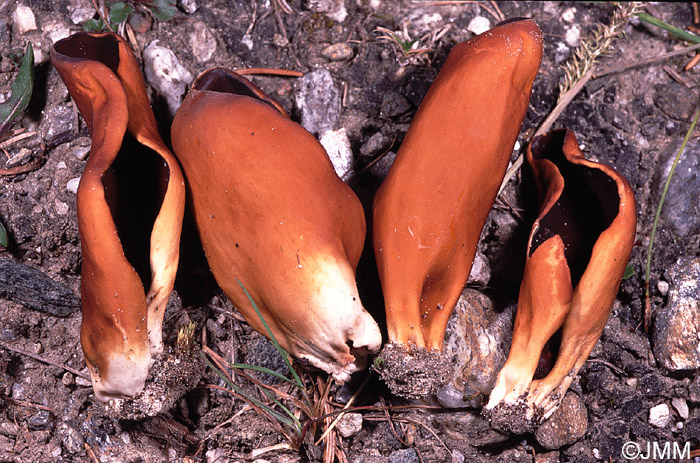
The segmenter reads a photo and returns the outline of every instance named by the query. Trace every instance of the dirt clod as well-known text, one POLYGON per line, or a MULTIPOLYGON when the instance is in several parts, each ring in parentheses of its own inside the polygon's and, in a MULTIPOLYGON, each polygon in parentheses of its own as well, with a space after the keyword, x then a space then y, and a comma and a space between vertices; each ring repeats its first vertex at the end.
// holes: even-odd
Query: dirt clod
POLYGON ((375 361, 374 368, 382 377, 393 394, 408 399, 425 399, 437 393, 439 389, 449 381, 452 373, 452 368, 450 360, 443 352, 414 347, 410 351, 404 346, 388 342, 375 361))

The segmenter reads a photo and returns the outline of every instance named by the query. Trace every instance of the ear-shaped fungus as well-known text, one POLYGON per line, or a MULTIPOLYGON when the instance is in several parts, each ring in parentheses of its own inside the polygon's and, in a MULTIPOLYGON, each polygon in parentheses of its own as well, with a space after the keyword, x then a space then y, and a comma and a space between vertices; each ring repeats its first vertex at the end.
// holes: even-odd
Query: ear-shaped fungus
POLYGON ((391 168, 374 201, 374 248, 385 300, 389 341, 398 345, 441 350, 448 319, 469 276, 479 237, 503 177, 528 106, 532 85, 542 58, 542 33, 532 20, 518 20, 497 27, 454 47, 418 110, 391 168))
POLYGON ((553 413, 573 379, 592 351, 609 317, 634 241, 636 225, 636 212, 633 192, 627 181, 617 172, 607 165, 587 160, 582 155, 572 131, 558 130, 533 139, 527 151, 527 159, 532 168, 541 203, 540 213, 532 228, 529 239, 526 264, 520 291, 511 349, 507 360, 499 375, 487 406, 487 410, 502 404, 506 406, 516 404, 523 410, 523 398, 532 427, 553 413), (552 335, 561 327, 561 344, 554 367, 544 379, 532 381, 543 348, 552 335))
POLYGON ((336 174, 326 152, 313 136, 286 116, 283 110, 246 79, 233 72, 217 68, 204 72, 196 81, 176 115, 172 128, 173 147, 188 180, 195 218, 208 262, 217 281, 251 326, 268 335, 238 281, 247 289, 279 343, 292 354, 330 373, 340 381, 348 380, 350 373, 364 366, 365 354, 379 350, 382 338, 377 325, 361 304, 355 282, 355 270, 363 248, 365 225, 362 206, 353 192, 336 174))
POLYGON ((52 61, 87 123, 92 140, 92 147, 77 193, 77 211, 82 250, 81 288, 83 311, 81 341, 97 399, 104 401, 121 396, 132 396, 143 389, 153 354, 162 351, 162 323, 165 307, 173 287, 179 256, 179 245, 185 198, 184 179, 176 161, 159 136, 139 66, 128 45, 117 35, 79 33, 56 43, 51 54, 52 61))

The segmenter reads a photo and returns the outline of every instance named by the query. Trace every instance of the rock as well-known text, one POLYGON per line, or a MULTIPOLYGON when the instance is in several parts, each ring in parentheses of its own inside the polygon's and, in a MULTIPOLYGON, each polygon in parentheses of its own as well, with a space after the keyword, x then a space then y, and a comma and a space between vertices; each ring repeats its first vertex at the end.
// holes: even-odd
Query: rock
POLYGON ((411 109, 411 105, 405 97, 396 92, 388 92, 383 98, 380 108, 381 115, 389 117, 396 117, 405 113, 411 109))
POLYGON ((77 194, 77 192, 81 178, 82 177, 71 178, 66 184, 66 190, 74 194, 77 194))
POLYGON ((12 13, 12 17, 15 27, 15 32, 21 35, 31 31, 37 30, 36 18, 31 8, 27 6, 19 4, 12 13))
MULTIPOLYGON (((694 236, 700 233, 700 142, 692 139, 687 145, 677 165, 670 183, 661 214, 664 222, 670 226, 674 234, 686 237, 694 236)), ((656 198, 660 198, 665 183, 680 146, 680 141, 671 144, 659 155, 660 163, 652 183, 653 193, 656 198)))
POLYGON ((477 251, 474 259, 468 280, 469 284, 483 287, 487 285, 490 279, 491 275, 490 267, 488 258, 483 254, 481 252, 477 251))
POLYGON ((448 438, 459 442, 466 441, 469 445, 477 447, 485 447, 494 446, 502 443, 508 440, 510 437, 491 428, 489 424, 488 420, 475 411, 455 411, 448 413, 434 415, 435 424, 439 427, 440 433, 448 438))
POLYGON ((437 393, 437 398, 441 405, 448 408, 477 407, 483 405, 494 384, 498 372, 505 362, 509 349, 514 311, 514 306, 500 312, 496 312, 492 301, 485 295, 473 289, 465 289, 462 294, 448 323, 443 350, 454 366, 453 375, 449 383, 437 393))
POLYGON ((682 419, 688 419, 689 415, 689 409, 686 401, 682 398, 678 397, 674 397, 672 400, 672 405, 676 410, 682 419))
POLYGON ((42 272, 11 259, 1 258, 0 263, 0 296, 13 301, 30 309, 60 317, 66 316, 80 309, 80 301, 67 287, 60 283, 54 281, 42 272))
POLYGON ((81 434, 73 427, 66 423, 62 423, 57 429, 57 433, 65 449, 68 453, 75 454, 80 453, 84 448, 85 441, 81 434))
POLYGON ((580 42, 580 29, 577 25, 573 25, 570 27, 566 28, 565 39, 566 43, 571 47, 578 47, 580 42))
POLYGON ((328 130, 335 130, 338 126, 341 110, 340 92, 336 85, 330 72, 326 69, 320 68, 304 75, 298 82, 295 98, 296 104, 301 113, 301 125, 312 134, 319 135, 328 130))
POLYGON ((326 151, 334 167, 336 174, 344 180, 349 177, 354 163, 352 148, 345 128, 341 128, 337 130, 327 130, 321 133, 319 140, 326 151))
POLYGON ((691 402, 696 403, 700 403, 700 373, 695 375, 695 377, 691 383, 688 388, 689 392, 689 398, 691 402))
POLYGON ((397 450, 391 453, 388 458, 388 463, 420 463, 420 460, 415 450, 415 449, 410 448, 406 449, 397 450))
POLYGON ((668 425, 671 420, 671 416, 670 409, 668 405, 664 403, 652 407, 649 411, 649 418, 648 422, 652 425, 659 428, 664 428, 668 425))
POLYGON ((170 49, 158 45, 159 40, 153 40, 143 52, 145 74, 148 81, 155 90, 166 99, 171 114, 174 115, 180 105, 187 86, 192 82, 193 78, 192 74, 182 65, 175 55, 170 49))
POLYGON ((190 37, 189 41, 192 52, 198 62, 203 63, 209 61, 215 53, 217 46, 216 41, 209 29, 205 24, 199 21, 193 22, 193 32, 188 36, 190 37))
POLYGON ((672 371, 700 369, 700 257, 680 258, 668 271, 674 286, 669 292, 668 304, 657 312, 653 332, 654 355, 657 361, 665 368, 672 371))
POLYGON ((347 413, 337 422, 336 428, 342 437, 347 438, 357 433, 362 429, 363 419, 361 413, 347 413))
MULTIPOLYGON (((657 84, 653 86, 652 100, 659 110, 671 119, 677 121, 681 120, 685 121, 690 119, 694 109, 695 105, 687 88, 675 81, 671 81, 663 84, 657 84)), ((669 143, 668 147, 658 158, 663 160, 675 157, 681 143, 681 139, 674 143, 669 143)), ((694 156, 690 154, 696 151, 697 142, 688 143, 682 157, 687 158, 694 156)), ((651 185, 657 185, 658 188, 663 188, 666 177, 659 183, 654 181, 651 185)), ((669 121, 666 128, 673 127, 673 122, 669 121)), ((664 202, 664 209, 668 209, 668 203, 664 202)), ((676 173, 681 169, 677 169, 676 173)))
POLYGON ((198 7, 196 1, 197 0, 178 0, 178 4, 182 10, 189 14, 192 14, 196 12, 198 7))
POLYGON ((560 463, 560 453, 557 451, 553 451, 551 452, 543 453, 539 453, 535 455, 534 463, 560 463))
POLYGON ((51 425, 51 416, 49 411, 45 410, 40 410, 30 417, 27 421, 27 425, 30 430, 35 431, 43 430, 48 429, 51 425))
POLYGON ((88 155, 90 151, 92 142, 89 137, 78 137, 72 142, 73 148, 73 154, 80 160, 84 160, 88 155))
POLYGON ((577 394, 568 392, 562 401, 559 407, 550 418, 545 421, 535 432, 535 436, 538 442, 546 449, 553 450, 575 443, 585 435, 588 426, 587 411, 585 406, 577 394))
POLYGON ((95 10, 94 6, 90 0, 71 0, 71 2, 67 7, 70 17, 71 21, 75 24, 80 24, 92 19, 95 14, 95 10))
POLYGON ((478 35, 492 28, 489 19, 485 17, 481 16, 475 16, 469 23, 467 27, 468 31, 474 33, 472 34, 478 35))
POLYGON ((341 61, 349 59, 354 56, 354 50, 348 43, 342 42, 329 45, 322 50, 320 55, 332 61, 341 61))
POLYGON ((668 282, 661 280, 660 279, 657 283, 657 288, 659 292, 662 296, 666 296, 667 295, 670 288, 670 286, 668 282))
POLYGON ((383 152, 391 142, 391 138, 379 131, 370 136, 364 144, 360 148, 360 154, 364 156, 371 156, 379 154, 383 152))
POLYGON ((307 9, 316 13, 322 13, 331 19, 337 22, 342 23, 348 15, 347 11, 345 7, 345 0, 307 0, 307 9))

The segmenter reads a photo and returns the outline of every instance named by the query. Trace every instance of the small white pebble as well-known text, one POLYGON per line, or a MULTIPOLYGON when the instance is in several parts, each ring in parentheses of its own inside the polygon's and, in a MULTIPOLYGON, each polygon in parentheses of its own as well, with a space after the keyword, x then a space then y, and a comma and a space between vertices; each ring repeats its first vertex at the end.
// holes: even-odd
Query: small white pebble
POLYGON ((246 46, 249 50, 253 50, 254 44, 252 40, 252 38, 249 34, 245 34, 241 39, 241 43, 246 46))
POLYGON ((685 399, 678 397, 674 397, 671 402, 673 406, 677 411, 680 417, 684 419, 688 419, 689 415, 689 409, 687 403, 685 399))
POLYGON ((56 201, 54 208, 59 215, 64 215, 68 214, 69 210, 69 206, 65 203, 61 201, 56 201))
POLYGON ((649 411, 649 424, 659 428, 663 428, 667 426, 671 419, 670 409, 668 405, 664 403, 652 407, 649 411))
POLYGON ((78 177, 71 179, 67 182, 66 187, 67 190, 72 193, 77 194, 78 187, 81 179, 81 177, 78 177))
POLYGON ((566 43, 571 47, 578 47, 580 40, 580 30, 577 25, 573 25, 573 26, 566 30, 565 39, 566 43))
POLYGON ((657 282, 657 288, 659 292, 662 296, 666 296, 668 294, 669 288, 669 283, 665 281, 661 280, 657 282))
POLYGON ((574 7, 569 7, 571 8, 568 8, 562 13, 561 18, 564 22, 571 23, 575 19, 575 15, 577 11, 578 10, 574 7))
POLYGON ((344 175, 349 174, 353 164, 353 154, 349 139, 345 128, 341 128, 337 130, 326 130, 319 136, 319 141, 326 151, 334 167, 335 172, 339 177, 344 178, 344 175))
POLYGON ((468 31, 478 35, 489 30, 491 26, 489 19, 485 17, 481 16, 475 16, 470 22, 467 27, 468 31))
POLYGON ((18 5, 15 10, 12 14, 12 18, 16 28, 16 31, 21 35, 27 32, 37 30, 37 26, 35 16, 31 8, 24 5, 18 5))

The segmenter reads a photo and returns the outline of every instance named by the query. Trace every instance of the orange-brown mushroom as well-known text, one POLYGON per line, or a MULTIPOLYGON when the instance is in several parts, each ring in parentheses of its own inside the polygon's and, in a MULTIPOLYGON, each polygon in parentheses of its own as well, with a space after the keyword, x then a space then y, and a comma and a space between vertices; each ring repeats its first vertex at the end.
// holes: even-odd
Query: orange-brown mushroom
POLYGON ((279 343, 292 354, 330 373, 340 381, 347 380, 350 374, 363 366, 366 355, 379 349, 382 338, 377 325, 361 304, 355 282, 355 270, 364 244, 365 224, 362 206, 352 190, 336 175, 326 152, 311 134, 287 117, 283 110, 246 79, 231 71, 215 68, 199 76, 176 115, 172 128, 173 148, 187 178, 195 218, 207 259, 216 280, 248 322, 259 332, 268 335, 238 281, 247 289, 279 343))
POLYGON ((117 35, 79 33, 56 43, 51 54, 52 61, 87 123, 92 140, 92 146, 77 193, 77 210, 82 252, 81 287, 83 312, 81 343, 92 378, 96 397, 103 401, 122 396, 132 396, 143 389, 153 354, 162 351, 162 323, 165 307, 173 287, 179 256, 179 246, 185 198, 184 179, 176 161, 160 138, 139 66, 128 45, 117 35))
POLYGON ((441 349, 448 319, 468 278, 480 234, 503 177, 528 106, 531 89, 542 58, 542 34, 533 20, 517 20, 499 26, 454 47, 422 103, 413 120, 391 168, 374 201, 374 248, 385 301, 389 341, 398 345, 422 347, 432 350, 441 349))
POLYGON ((529 237, 526 261, 509 357, 499 374, 486 409, 490 410, 501 404, 519 406, 535 424, 553 413, 577 373, 594 347, 609 317, 634 241, 636 226, 636 209, 633 192, 627 181, 610 166, 584 159, 572 131, 557 130, 533 139, 528 148, 526 156, 534 175, 542 205, 529 237), (540 355, 547 341, 561 327, 561 343, 554 367, 544 379, 532 380, 540 355))

